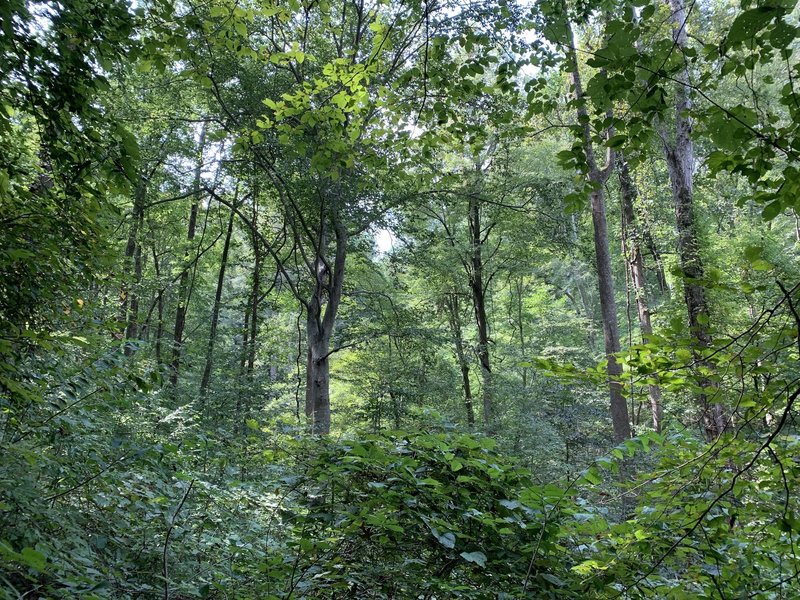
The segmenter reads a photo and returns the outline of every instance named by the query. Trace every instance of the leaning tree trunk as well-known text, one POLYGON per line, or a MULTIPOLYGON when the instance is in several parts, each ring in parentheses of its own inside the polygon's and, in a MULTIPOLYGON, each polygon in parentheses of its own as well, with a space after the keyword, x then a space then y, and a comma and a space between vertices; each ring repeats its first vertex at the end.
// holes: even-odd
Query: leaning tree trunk
MULTIPOLYGON (((630 174, 629 165, 620 151, 617 155, 616 165, 620 184, 622 204, 623 247, 637 308, 637 313, 642 336, 645 342, 652 333, 651 317, 647 297, 644 263, 641 248, 641 237, 638 231, 634 206, 638 192, 630 174)), ((654 430, 660 433, 663 413, 661 389, 658 385, 652 384, 648 386, 652 420, 654 430)))
MULTIPOLYGON (((627 405, 623 393, 621 378, 622 370, 615 356, 620 350, 620 345, 611 258, 609 247, 605 206, 604 185, 613 168, 613 154, 610 150, 606 163, 602 171, 598 166, 595 156, 588 112, 586 108, 574 42, 567 53, 576 105, 577 121, 582 124, 583 149, 585 154, 589 178, 593 185, 590 201, 594 235, 594 243, 598 275, 598 282, 609 385, 610 409, 615 442, 620 442, 631 437, 631 431, 627 405)), ((574 40, 570 22, 565 21, 569 40, 574 40)))
POLYGON ((220 264, 214 302, 212 309, 210 330, 206 352, 206 360, 200 387, 200 391, 201 397, 205 395, 210 383, 213 364, 213 357, 216 340, 217 331, 224 281, 233 229, 235 215, 234 211, 231 211, 229 217, 220 264))
MULTIPOLYGON (((703 351, 711 346, 712 340, 708 327, 709 313, 705 289, 701 283, 704 277, 704 267, 700 255, 693 199, 693 177, 694 157, 690 111, 692 107, 692 99, 688 68, 684 68, 676 77, 675 93, 676 97, 674 139, 670 141, 663 131, 662 136, 676 216, 679 260, 684 279, 684 297, 687 308, 690 330, 695 342, 695 356, 701 367, 706 364, 702 358, 703 351)), ((697 396, 702 413, 703 426, 709 439, 715 439, 727 429, 727 415, 720 404, 710 405, 708 395, 713 392, 710 380, 704 378, 699 382, 704 391, 697 396)), ((686 30, 687 13, 683 0, 669 0, 673 30, 674 43, 682 50, 688 47, 688 38, 686 30)))
MULTIPOLYGON (((172 355, 170 366, 170 385, 175 386, 178 381, 188 301, 190 276, 189 257, 189 248, 184 255, 184 265, 181 273, 179 285, 173 338, 172 355)), ((187 235, 190 246, 195 237, 200 198, 201 179, 206 130, 204 125, 200 133, 198 157, 194 173, 193 187, 195 192, 192 199, 187 235)))
POLYGON ((310 422, 311 432, 315 434, 328 434, 330 430, 331 415, 330 404, 330 343, 339 306, 342 298, 344 274, 348 235, 346 230, 342 224, 335 222, 335 258, 332 265, 325 259, 324 254, 327 244, 327 225, 321 223, 317 255, 313 264, 316 278, 314 290, 310 299, 306 304, 307 316, 307 351, 305 413, 310 422))
POLYGON ((475 417, 473 404, 473 400, 469 375, 469 364, 464 349, 460 309, 456 293, 450 293, 445 299, 445 303, 448 313, 448 318, 454 345, 454 349, 459 366, 462 378, 462 383, 464 394, 464 401, 466 412, 468 426, 473 429, 475 422, 475 417))

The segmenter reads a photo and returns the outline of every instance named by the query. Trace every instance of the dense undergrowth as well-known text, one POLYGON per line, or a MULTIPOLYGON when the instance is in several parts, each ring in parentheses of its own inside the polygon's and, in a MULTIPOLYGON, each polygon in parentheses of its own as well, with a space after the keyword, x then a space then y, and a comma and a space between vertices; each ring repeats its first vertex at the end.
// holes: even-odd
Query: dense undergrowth
POLYGON ((110 385, 66 412, 51 414, 49 428, 21 430, 3 441, 0 506, 2 597, 121 599, 136 598, 615 598, 792 598, 798 564, 795 551, 800 523, 795 517, 796 501, 787 488, 797 477, 797 435, 782 435, 763 451, 758 438, 739 444, 733 438, 708 446, 691 435, 674 431, 630 440, 570 482, 547 483, 517 461, 498 452, 494 440, 440 427, 425 432, 397 431, 319 439, 249 420, 246 427, 203 432, 201 415, 188 406, 134 423, 120 413, 112 398, 127 394, 143 407, 159 396, 110 385), (650 467, 636 482, 619 483, 619 472, 631 472, 636 464, 650 467))

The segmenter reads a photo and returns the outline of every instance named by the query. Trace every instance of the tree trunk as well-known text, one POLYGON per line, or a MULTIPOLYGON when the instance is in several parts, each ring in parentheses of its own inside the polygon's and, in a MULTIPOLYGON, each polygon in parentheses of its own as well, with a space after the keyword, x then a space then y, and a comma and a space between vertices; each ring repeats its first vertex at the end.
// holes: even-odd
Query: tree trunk
POLYGON ((459 366, 462 378, 462 383, 464 394, 464 403, 466 411, 468 427, 473 428, 475 423, 475 418, 470 380, 469 377, 469 363, 464 351, 460 310, 457 294, 453 293, 447 295, 445 299, 445 303, 448 313, 450 327, 453 340, 455 353, 459 366))
MULTIPOLYGON (((526 353, 526 346, 524 326, 523 313, 524 280, 522 274, 515 280, 516 302, 516 314, 511 317, 512 309, 510 305, 509 310, 510 318, 516 318, 516 327, 519 331, 520 355, 524 360, 526 353)), ((522 367, 522 386, 524 390, 527 386, 527 379, 528 371, 527 367, 522 367)), ((514 295, 512 292, 510 302, 513 303, 514 295)))
POLYGON ((242 346, 240 360, 240 377, 245 378, 249 345, 250 319, 250 313, 252 305, 252 290, 245 306, 244 322, 242 330, 243 336, 242 346))
MULTIPOLYGON (((708 329, 709 313, 705 289, 702 284, 704 268, 700 255, 693 201, 693 173, 694 161, 693 142, 691 138, 692 121, 689 115, 692 103, 688 69, 684 68, 678 75, 675 87, 676 102, 675 111, 675 138, 670 141, 663 131, 662 137, 671 185, 677 225, 679 260, 684 279, 684 297, 687 308, 690 330, 696 344, 696 358, 711 345, 712 340, 708 329)), ((727 416, 719 404, 709 405, 708 394, 704 392, 699 395, 698 400, 702 413, 703 426, 709 439, 715 439, 727 429, 727 416)), ((673 25, 673 38, 677 47, 685 49, 688 44, 686 25, 687 15, 683 0, 669 0, 673 25)), ((701 388, 714 387, 707 378, 700 381, 701 388)), ((706 364, 698 357, 701 366, 706 364)))
POLYGON ((323 222, 320 226, 316 257, 313 264, 316 280, 311 299, 305 303, 307 314, 307 356, 305 413, 309 420, 312 434, 328 434, 330 430, 331 415, 329 386, 330 382, 329 366, 330 342, 343 291, 343 285, 348 236, 347 231, 341 223, 335 221, 335 258, 332 264, 324 257, 327 246, 327 225, 323 222))
POLYGON ((470 261, 471 267, 469 286, 471 290, 478 336, 477 354, 481 371, 482 385, 483 423, 486 432, 491 435, 494 431, 492 376, 489 347, 488 322, 486 308, 486 290, 484 281, 482 248, 483 244, 483 233, 481 223, 481 210, 480 201, 475 195, 471 195, 469 201, 469 224, 471 247, 470 261))
POLYGON ((257 351, 257 343, 258 329, 260 321, 258 317, 260 301, 260 295, 261 283, 260 279, 261 265, 261 255, 257 254, 254 269, 254 276, 250 309, 250 327, 247 351, 247 361, 246 372, 249 379, 253 377, 255 362, 257 351))
POLYGON ((659 250, 651 234, 647 222, 641 223, 642 241, 653 259, 654 266, 660 293, 669 296, 670 290, 667 282, 662 258, 659 250))
MULTIPOLYGON (((146 186, 143 178, 140 178, 134 192, 134 201, 132 213, 132 221, 126 246, 125 255, 128 262, 133 268, 133 283, 125 287, 122 308, 123 317, 126 323, 125 336, 126 341, 138 338, 139 289, 142 279, 142 249, 139 237, 144 217, 144 204, 146 193, 146 186)), ((126 344, 124 350, 125 356, 133 355, 133 346, 126 344)))
MULTIPOLYGON (((620 379, 623 370, 614 357, 620 350, 617 315, 611 259, 609 247, 605 206, 604 185, 613 167, 613 157, 610 151, 603 171, 598 167, 595 157, 588 112, 586 109, 576 52, 573 45, 567 52, 567 59, 570 64, 572 86, 576 102, 577 121, 582 124, 583 143, 589 178, 595 188, 589 193, 594 234, 594 243, 598 275, 598 282, 609 383, 610 410, 615 441, 620 442, 631 437, 631 432, 627 404, 623 394, 620 379)), ((571 25, 567 20, 566 25, 569 40, 574 40, 571 25)))
POLYGON ((319 319, 309 317, 307 324, 307 341, 306 400, 306 415, 311 419, 311 434, 328 434, 330 430, 330 405, 329 386, 330 382, 329 365, 330 339, 319 327, 319 319))
POLYGON ((225 275, 234 223, 235 213, 231 211, 229 217, 223 249, 221 257, 214 303, 212 309, 211 322, 207 348, 205 365, 200 387, 200 392, 201 396, 205 396, 210 382, 213 364, 213 355, 216 338, 225 275))
POLYGON ((595 312, 579 273, 577 273, 575 282, 578 294, 584 311, 584 315, 588 322, 587 339, 588 345, 593 354, 597 351, 596 330, 595 332, 596 324, 595 312))
POLYGON ((157 325, 155 337, 155 355, 156 363, 159 367, 163 364, 162 359, 162 344, 164 320, 164 290, 161 286, 161 267, 155 245, 153 245, 152 250, 153 260, 156 277, 159 287, 157 293, 157 325))
POLYGON ((256 342, 258 333, 259 321, 258 315, 261 292, 261 280, 262 256, 260 247, 257 239, 254 235, 253 241, 254 245, 254 261, 253 278, 250 298, 249 311, 249 330, 247 339, 246 354, 246 372, 248 379, 252 379, 254 371, 257 347, 256 342))
MULTIPOLYGON (((637 312, 641 333, 645 343, 652 334, 652 328, 650 312, 647 300, 644 263, 641 248, 641 236, 638 230, 634 206, 638 193, 630 174, 629 165, 620 151, 617 155, 616 166, 621 188, 622 210, 623 248, 629 271, 637 308, 637 312)), ((656 385, 649 385, 649 399, 651 408, 652 424, 655 431, 660 432, 663 412, 660 387, 656 385)))
MULTIPOLYGON (((178 380, 187 310, 190 272, 188 264, 189 251, 188 248, 184 258, 184 265, 181 273, 179 285, 173 338, 172 357, 170 365, 170 385, 175 386, 178 380)), ((196 226, 201 194, 200 193, 201 179, 206 130, 205 124, 200 132, 199 147, 193 182, 195 193, 192 200, 187 235, 187 240, 191 243, 194 239, 196 231, 196 226)))

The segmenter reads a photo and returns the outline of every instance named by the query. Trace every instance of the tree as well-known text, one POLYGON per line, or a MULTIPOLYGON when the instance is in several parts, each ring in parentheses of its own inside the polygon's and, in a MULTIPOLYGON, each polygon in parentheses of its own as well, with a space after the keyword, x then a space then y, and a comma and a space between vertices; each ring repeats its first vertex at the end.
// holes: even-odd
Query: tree
MULTIPOLYGON (((699 245, 693 197, 694 151, 692 137, 692 94, 690 86, 688 66, 678 72, 674 87, 675 91, 674 136, 670 136, 663 128, 660 132, 669 173, 676 216, 680 264, 684 279, 684 297, 688 313, 689 327, 697 343, 697 356, 701 363, 703 351, 711 347, 712 340, 709 330, 709 309, 703 282, 705 275, 699 245)), ((701 385, 709 391, 701 393, 698 399, 701 405, 703 426, 710 439, 715 439, 728 429, 727 417, 722 406, 716 403, 709 405, 708 395, 713 393, 710 381, 706 381, 701 385)), ((683 0, 670 0, 669 6, 673 30, 674 45, 684 54, 688 47, 688 14, 683 0)))
MULTIPOLYGON (((648 302, 644 261, 642 251, 642 235, 636 218, 634 205, 638 194, 636 186, 632 178, 629 166, 622 152, 618 152, 616 156, 616 169, 619 179, 622 210, 623 248, 637 309, 637 313, 641 334, 646 343, 653 332, 650 311, 648 302)), ((660 387, 655 384, 648 385, 653 429, 660 433, 663 417, 662 397, 660 387)))
POLYGON ((587 106, 587 99, 584 94, 572 27, 566 15, 561 16, 566 19, 565 28, 567 46, 566 55, 566 68, 569 72, 577 120, 581 130, 581 143, 590 190, 589 195, 594 235, 594 241, 604 338, 610 399, 610 408, 615 441, 619 442, 631 437, 630 421, 620 379, 622 371, 615 355, 621 350, 619 338, 615 293, 606 217, 604 185, 614 169, 614 151, 609 147, 604 166, 600 167, 596 159, 590 118, 587 106))

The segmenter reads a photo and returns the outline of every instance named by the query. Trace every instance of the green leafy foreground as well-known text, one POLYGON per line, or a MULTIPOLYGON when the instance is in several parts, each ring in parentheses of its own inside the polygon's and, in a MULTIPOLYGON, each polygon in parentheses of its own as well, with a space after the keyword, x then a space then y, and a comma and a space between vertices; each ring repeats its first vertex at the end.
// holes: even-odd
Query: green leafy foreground
POLYGON ((798 436, 784 435, 760 451, 763 442, 727 440, 706 448, 690 436, 650 434, 627 442, 614 453, 653 463, 649 476, 621 487, 613 483, 620 461, 606 459, 563 485, 542 484, 533 473, 496 451, 494 440, 453 432, 400 432, 318 440, 273 432, 252 422, 243 444, 197 433, 191 412, 166 415, 160 420, 180 423, 181 442, 158 440, 159 422, 133 436, 105 439, 126 429, 96 402, 72 416, 59 418, 59 431, 45 448, 33 442, 3 443, 2 490, 2 579, 5 598, 27 589, 42 598, 138 598, 142 597, 219 598, 357 597, 362 598, 612 597, 718 598, 722 589, 733 597, 784 598, 799 566, 794 550, 800 531, 795 498, 787 492, 797 479, 798 436))

